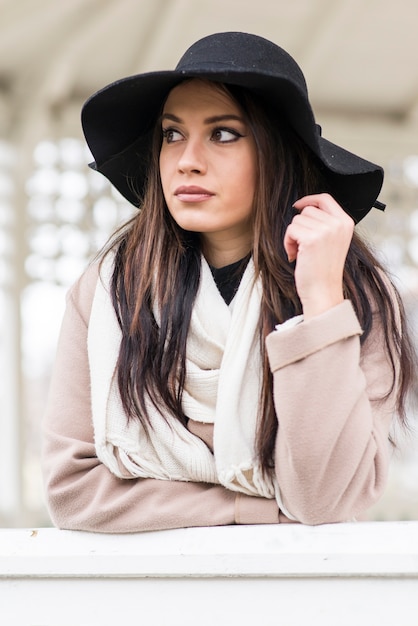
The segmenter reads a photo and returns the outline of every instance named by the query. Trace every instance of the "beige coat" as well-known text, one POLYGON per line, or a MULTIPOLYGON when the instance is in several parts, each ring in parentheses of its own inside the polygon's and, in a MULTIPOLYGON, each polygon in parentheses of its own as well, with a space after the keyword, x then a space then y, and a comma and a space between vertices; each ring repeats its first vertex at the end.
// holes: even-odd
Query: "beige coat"
MULTIPOLYGON (((274 397, 279 426, 276 444, 275 469, 284 504, 292 515, 301 523, 316 524, 350 520, 362 515, 381 496, 386 483, 390 452, 388 437, 393 417, 394 393, 385 400, 380 400, 391 386, 391 369, 383 347, 382 327, 376 313, 373 332, 360 348, 361 329, 350 302, 346 301, 321 315, 284 331, 271 333, 267 340, 267 349, 274 378, 274 397)), ((194 526, 271 523, 290 521, 278 510, 276 501, 234 493, 218 485, 145 479, 124 480, 116 477, 98 460, 95 451, 92 421, 87 343, 88 322, 97 278, 97 267, 92 265, 69 292, 51 384, 49 399, 43 425, 43 465, 47 503, 53 523, 62 528, 106 532, 128 532, 194 526)), ((204 440, 212 448, 212 426, 189 421, 189 430, 204 440)))

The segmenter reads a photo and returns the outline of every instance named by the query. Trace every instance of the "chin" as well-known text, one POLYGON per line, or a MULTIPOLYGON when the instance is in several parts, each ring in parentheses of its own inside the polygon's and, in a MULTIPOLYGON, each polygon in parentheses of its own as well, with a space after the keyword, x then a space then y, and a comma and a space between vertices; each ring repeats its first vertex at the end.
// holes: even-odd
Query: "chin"
POLYGON ((186 231, 201 233, 213 232, 219 229, 215 227, 212 227, 206 223, 202 223, 202 222, 198 220, 184 219, 177 219, 173 216, 174 221, 176 222, 179 227, 186 231))

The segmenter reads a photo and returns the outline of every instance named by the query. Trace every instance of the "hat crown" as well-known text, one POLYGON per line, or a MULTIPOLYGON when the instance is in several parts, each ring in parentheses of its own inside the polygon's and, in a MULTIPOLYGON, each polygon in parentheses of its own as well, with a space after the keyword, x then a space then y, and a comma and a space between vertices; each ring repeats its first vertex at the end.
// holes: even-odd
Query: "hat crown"
POLYGON ((176 71, 184 73, 212 70, 219 70, 242 73, 247 72, 275 76, 285 78, 296 84, 301 91, 307 94, 307 86, 302 70, 293 58, 284 50, 274 43, 260 36, 239 32, 226 32, 210 35, 199 40, 186 51, 177 64, 176 71))

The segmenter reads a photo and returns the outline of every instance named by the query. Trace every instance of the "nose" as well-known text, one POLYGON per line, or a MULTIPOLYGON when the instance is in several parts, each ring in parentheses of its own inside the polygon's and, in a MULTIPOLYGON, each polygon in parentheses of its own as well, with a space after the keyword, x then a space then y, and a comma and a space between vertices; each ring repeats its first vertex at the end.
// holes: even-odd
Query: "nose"
POLYGON ((182 173, 196 173, 201 174, 206 172, 207 164, 204 147, 198 139, 189 138, 188 140, 184 142, 184 146, 178 161, 178 170, 182 173))

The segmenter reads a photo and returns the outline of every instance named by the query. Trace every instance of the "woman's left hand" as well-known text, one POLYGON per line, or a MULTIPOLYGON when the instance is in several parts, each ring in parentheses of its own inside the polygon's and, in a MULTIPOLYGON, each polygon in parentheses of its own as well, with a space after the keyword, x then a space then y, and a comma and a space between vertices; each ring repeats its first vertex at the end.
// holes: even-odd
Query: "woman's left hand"
POLYGON ((343 276, 344 266, 354 229, 354 221, 329 194, 323 193, 302 197, 294 204, 294 208, 299 211, 287 228, 284 239, 284 245, 289 261, 296 261, 295 272, 295 278, 296 288, 302 304, 305 319, 318 315, 343 301, 343 276))

